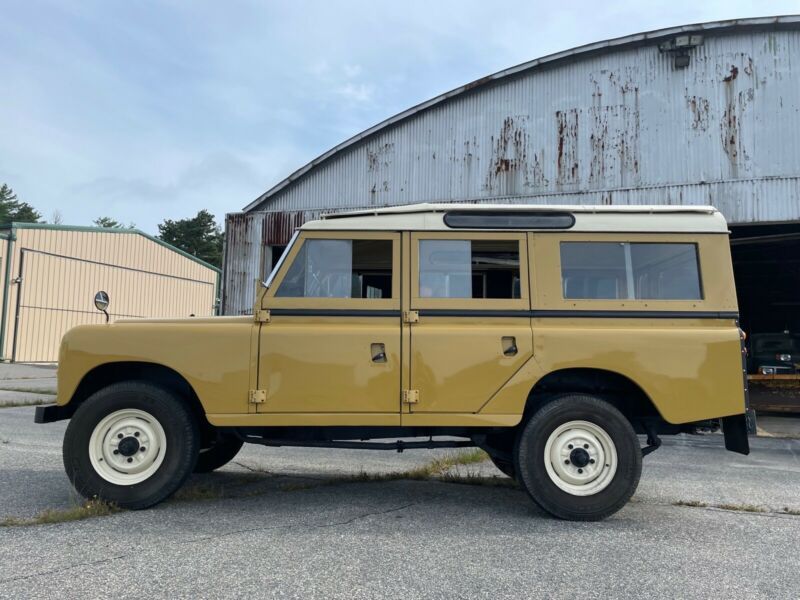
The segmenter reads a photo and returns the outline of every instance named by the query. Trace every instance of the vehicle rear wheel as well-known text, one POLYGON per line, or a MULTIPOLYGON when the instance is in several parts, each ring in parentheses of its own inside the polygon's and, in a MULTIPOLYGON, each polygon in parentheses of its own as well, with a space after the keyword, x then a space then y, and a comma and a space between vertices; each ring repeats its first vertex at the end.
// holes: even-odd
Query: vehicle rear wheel
POLYGON ((151 506, 167 498, 179 488, 194 469, 198 453, 198 428, 190 411, 181 398, 162 388, 145 382, 129 381, 111 385, 93 394, 77 409, 66 430, 63 446, 64 465, 68 476, 78 492, 88 498, 98 498, 124 508, 139 509, 151 506))
POLYGON ((582 394, 571 394, 557 398, 541 407, 527 422, 517 443, 516 458, 518 479, 535 502, 550 514, 563 519, 576 520, 601 520, 611 515, 624 506, 636 490, 641 473, 642 459, 639 441, 629 421, 612 405, 596 397, 582 394))
POLYGON ((194 472, 199 473, 205 473, 213 471, 229 463, 238 453, 243 445, 243 441, 237 437, 227 434, 219 434, 208 447, 200 449, 198 459, 195 467, 194 472))

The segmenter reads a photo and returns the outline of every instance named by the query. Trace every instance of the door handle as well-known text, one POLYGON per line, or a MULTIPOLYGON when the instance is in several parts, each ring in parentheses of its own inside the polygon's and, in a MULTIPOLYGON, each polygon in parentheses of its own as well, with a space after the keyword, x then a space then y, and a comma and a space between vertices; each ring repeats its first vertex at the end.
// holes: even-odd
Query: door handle
POLYGON ((371 343, 371 358, 372 362, 377 363, 387 363, 387 358, 385 350, 385 345, 382 343, 371 343))
POLYGON ((513 336, 504 336, 501 340, 503 351, 503 356, 515 356, 518 352, 518 350, 516 342, 516 338, 513 336))

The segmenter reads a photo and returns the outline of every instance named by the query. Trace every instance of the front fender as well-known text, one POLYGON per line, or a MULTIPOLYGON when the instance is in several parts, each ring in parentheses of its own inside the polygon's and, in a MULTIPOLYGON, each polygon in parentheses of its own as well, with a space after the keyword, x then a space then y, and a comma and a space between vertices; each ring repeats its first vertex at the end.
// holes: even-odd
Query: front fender
POLYGON ((150 363, 164 366, 176 372, 184 378, 194 390, 207 413, 231 413, 248 412, 247 396, 252 369, 251 352, 251 340, 255 326, 251 317, 218 317, 205 319, 187 319, 168 321, 128 321, 110 324, 80 326, 72 329, 63 337, 59 354, 58 382, 56 403, 60 406, 67 405, 86 376, 99 366, 116 363, 150 363))

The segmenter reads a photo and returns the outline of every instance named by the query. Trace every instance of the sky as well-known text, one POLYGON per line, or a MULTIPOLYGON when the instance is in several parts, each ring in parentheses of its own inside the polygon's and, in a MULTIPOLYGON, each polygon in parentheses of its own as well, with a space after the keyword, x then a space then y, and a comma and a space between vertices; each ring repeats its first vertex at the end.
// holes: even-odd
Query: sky
POLYGON ((483 76, 526 61, 583 44, 669 26, 735 18, 800 13, 800 1, 674 0, 665 3, 625 0, 552 2, 426 1, 211 1, 83 0, 79 1, 3 0, 0 4, 0 177, 49 221, 58 218, 66 225, 87 225, 105 215, 155 234, 162 220, 192 217, 202 208, 211 211, 220 223, 301 166, 347 138, 411 106, 483 76))

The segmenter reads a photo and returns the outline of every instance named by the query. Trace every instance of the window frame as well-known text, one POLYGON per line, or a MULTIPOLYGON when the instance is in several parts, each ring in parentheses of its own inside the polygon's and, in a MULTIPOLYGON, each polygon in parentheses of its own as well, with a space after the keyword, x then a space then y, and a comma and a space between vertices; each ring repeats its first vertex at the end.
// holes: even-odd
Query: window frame
POLYGON ((559 244, 559 254, 560 262, 563 256, 564 245, 575 244, 582 244, 586 245, 597 244, 617 244, 623 247, 623 264, 625 271, 627 296, 615 298, 567 297, 564 293, 563 262, 560 265, 562 278, 561 287, 563 300, 603 300, 626 301, 683 301, 696 302, 704 299, 703 282, 699 246, 697 242, 670 241, 671 242, 651 241, 594 241, 590 242, 573 240, 561 240, 559 244), (633 264, 633 246, 653 245, 692 246, 694 250, 694 255, 699 297, 695 298, 638 298, 632 295, 636 292, 635 270, 633 264))
POLYGON ((510 232, 480 232, 460 230, 453 232, 434 231, 426 232, 412 232, 411 237, 410 284, 411 310, 426 309, 503 310, 529 310, 530 306, 527 234, 510 232), (419 244, 421 240, 443 241, 447 240, 466 241, 488 240, 493 241, 517 241, 519 245, 520 261, 519 271, 520 279, 520 298, 432 298, 419 296, 419 244))
POLYGON ((531 266, 531 276, 535 276, 533 309, 566 310, 651 310, 675 311, 708 310, 712 307, 717 310, 735 309, 735 298, 729 297, 732 271, 727 271, 730 267, 729 246, 720 244, 708 238, 728 237, 724 234, 708 233, 617 233, 596 232, 548 233, 529 233, 533 259, 531 266), (702 298, 698 300, 672 299, 590 299, 564 298, 560 248, 561 242, 583 242, 588 243, 605 242, 694 244, 697 249, 698 273, 702 298))
POLYGON ((401 235, 395 232, 335 231, 322 230, 316 231, 300 230, 299 236, 277 271, 265 295, 262 308, 293 308, 331 310, 340 309, 363 310, 400 310, 401 247, 400 243, 401 235), (297 256, 307 241, 316 239, 329 240, 387 240, 392 242, 392 297, 379 299, 371 298, 286 297, 279 297, 275 295, 297 256))

